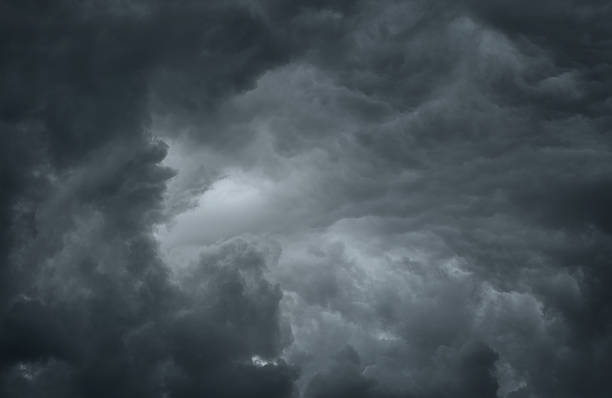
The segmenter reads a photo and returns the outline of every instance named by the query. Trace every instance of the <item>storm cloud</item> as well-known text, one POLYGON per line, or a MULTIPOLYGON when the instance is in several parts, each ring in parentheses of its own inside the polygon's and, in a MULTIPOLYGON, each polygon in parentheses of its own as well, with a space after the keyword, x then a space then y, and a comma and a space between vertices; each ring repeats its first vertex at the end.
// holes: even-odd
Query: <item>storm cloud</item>
POLYGON ((4 397, 301 397, 305 398, 608 397, 612 392, 607 370, 612 368, 612 209, 612 99, 612 7, 608 1, 423 1, 417 0, 293 1, 7 0, 0 3, 0 393, 4 397))

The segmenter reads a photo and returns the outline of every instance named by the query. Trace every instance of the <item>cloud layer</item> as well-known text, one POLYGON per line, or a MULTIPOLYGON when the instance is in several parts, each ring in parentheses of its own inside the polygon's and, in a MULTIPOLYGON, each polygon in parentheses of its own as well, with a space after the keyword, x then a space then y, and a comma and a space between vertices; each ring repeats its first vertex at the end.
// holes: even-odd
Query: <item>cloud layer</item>
POLYGON ((606 397, 612 393, 606 370, 612 368, 611 264, 612 260, 612 151, 610 147, 612 67, 612 9, 606 1, 517 2, 499 1, 194 1, 20 1, 0 4, 0 312, 0 395, 8 397, 303 397, 307 398, 606 397))

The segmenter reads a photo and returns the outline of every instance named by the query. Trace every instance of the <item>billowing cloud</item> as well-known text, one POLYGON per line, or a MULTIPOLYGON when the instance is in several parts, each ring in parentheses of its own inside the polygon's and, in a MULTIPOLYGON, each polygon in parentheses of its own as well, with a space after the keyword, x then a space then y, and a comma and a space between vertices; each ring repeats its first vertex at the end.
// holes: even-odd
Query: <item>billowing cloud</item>
POLYGON ((10 397, 302 397, 306 398, 579 397, 608 397, 612 391, 605 371, 611 367, 610 262, 612 258, 610 114, 612 9, 607 2, 409 1, 130 1, 40 2, 7 1, 0 5, 0 131, 0 395, 10 397))

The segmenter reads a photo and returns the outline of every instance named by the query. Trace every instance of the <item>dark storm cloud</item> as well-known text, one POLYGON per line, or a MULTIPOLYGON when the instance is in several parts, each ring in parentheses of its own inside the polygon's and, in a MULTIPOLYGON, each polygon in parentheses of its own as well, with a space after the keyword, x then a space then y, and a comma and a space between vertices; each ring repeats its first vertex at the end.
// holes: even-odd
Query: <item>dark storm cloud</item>
POLYGON ((607 397, 612 390, 607 379, 612 347, 610 199, 612 164, 610 149, 610 5, 603 1, 520 2, 492 1, 231 1, 54 1, 3 1, 0 12, 0 395, 10 397, 245 397, 549 397, 607 397))
POLYGON ((185 292, 170 281, 167 267, 159 260, 150 228, 162 218, 162 195, 173 172, 158 164, 166 155, 167 146, 151 137, 148 130, 150 109, 189 114, 214 110, 215 102, 248 86, 260 72, 288 56, 264 20, 248 8, 235 4, 204 2, 69 2, 7 1, 0 5, 2 40, 0 44, 1 70, 1 210, 0 395, 9 397, 26 396, 89 397, 154 396, 289 396, 296 372, 280 360, 260 366, 252 362, 253 355, 275 358, 281 348, 278 315, 279 291, 256 275, 262 265, 255 255, 243 258, 246 266, 233 263, 231 247, 204 265, 210 272, 197 274, 203 285, 216 277, 213 261, 230 262, 219 269, 218 291, 210 287, 216 301, 201 302, 194 291, 185 292), (248 266, 251 260, 254 271, 249 281, 242 280, 235 267, 248 266))
MULTIPOLYGON (((316 34, 308 36, 318 43, 289 65, 268 71, 252 89, 221 105, 217 128, 243 137, 243 143, 214 159, 194 163, 217 173, 194 209, 177 218, 176 232, 164 238, 170 247, 222 239, 225 235, 200 232, 185 220, 215 221, 212 207, 231 214, 219 199, 231 191, 238 199, 226 207, 241 215, 258 214, 260 218, 232 219, 231 233, 256 232, 277 234, 283 251, 273 274, 285 291, 282 308, 291 321, 294 338, 286 356, 301 367, 300 389, 311 396, 526 396, 605 396, 610 392, 604 376, 608 355, 610 330, 609 297, 604 287, 609 279, 610 243, 607 203, 611 163, 609 127, 609 6, 599 2, 564 2, 554 6, 504 2, 389 2, 362 2, 351 12, 304 12, 296 20, 318 25, 331 35, 321 42, 316 34), (358 364, 339 361, 335 355, 348 341, 362 360, 358 364)), ((197 168, 176 158, 174 163, 188 175, 197 168)))

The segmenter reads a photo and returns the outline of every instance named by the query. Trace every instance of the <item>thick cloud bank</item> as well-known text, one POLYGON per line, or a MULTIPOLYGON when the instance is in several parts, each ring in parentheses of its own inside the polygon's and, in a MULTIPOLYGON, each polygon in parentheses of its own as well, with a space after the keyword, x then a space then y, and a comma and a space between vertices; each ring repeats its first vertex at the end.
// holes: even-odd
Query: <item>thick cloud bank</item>
POLYGON ((612 98, 612 7, 608 1, 360 0, 350 1, 4 0, 0 8, 0 396, 67 398, 148 397, 443 398, 448 397, 559 398, 611 397, 612 341, 612 98))

